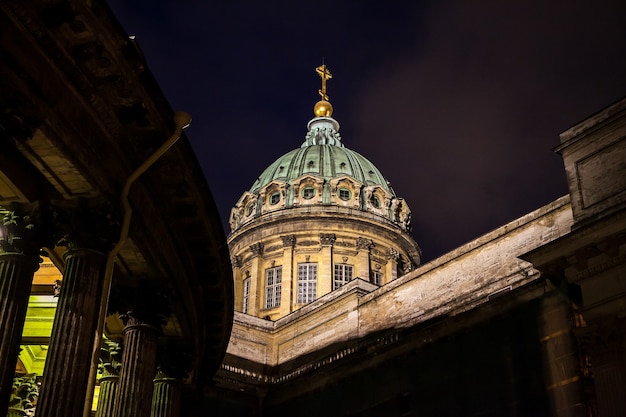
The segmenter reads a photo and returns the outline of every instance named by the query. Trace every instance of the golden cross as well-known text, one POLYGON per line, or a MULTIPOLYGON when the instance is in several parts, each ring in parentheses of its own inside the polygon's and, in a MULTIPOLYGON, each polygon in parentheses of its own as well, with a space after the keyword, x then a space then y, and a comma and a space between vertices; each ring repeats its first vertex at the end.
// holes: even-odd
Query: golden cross
POLYGON ((329 97, 326 93, 326 82, 327 80, 332 78, 332 76, 325 64, 322 64, 322 65, 316 68, 316 71, 320 76, 322 80, 322 87, 318 92, 322 98, 324 100, 328 101, 329 97))

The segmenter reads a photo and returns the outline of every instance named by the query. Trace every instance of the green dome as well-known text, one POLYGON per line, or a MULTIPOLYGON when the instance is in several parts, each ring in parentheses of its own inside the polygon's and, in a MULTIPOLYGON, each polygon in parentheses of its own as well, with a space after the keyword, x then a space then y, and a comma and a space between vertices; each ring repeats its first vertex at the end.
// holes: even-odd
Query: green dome
POLYGON ((388 182, 374 164, 360 154, 345 147, 341 141, 338 131, 339 125, 335 120, 329 117, 319 117, 310 121, 308 126, 309 131, 304 142, 300 148, 291 151, 280 157, 273 163, 259 176, 250 189, 249 193, 255 193, 273 181, 278 181, 288 183, 306 174, 322 178, 327 181, 336 178, 348 176, 367 186, 377 185, 388 191, 391 195, 395 195, 388 182))
POLYGON ((303 211, 325 215, 332 213, 344 212, 355 218, 366 217, 387 224, 394 224, 404 231, 411 232, 411 220, 410 209, 404 200, 398 197, 382 174, 368 159, 344 146, 338 133, 339 125, 335 119, 327 116, 313 118, 308 124, 308 132, 302 146, 285 154, 273 163, 259 176, 250 189, 243 194, 231 211, 229 222, 233 231, 255 219, 265 216, 275 218, 303 211))

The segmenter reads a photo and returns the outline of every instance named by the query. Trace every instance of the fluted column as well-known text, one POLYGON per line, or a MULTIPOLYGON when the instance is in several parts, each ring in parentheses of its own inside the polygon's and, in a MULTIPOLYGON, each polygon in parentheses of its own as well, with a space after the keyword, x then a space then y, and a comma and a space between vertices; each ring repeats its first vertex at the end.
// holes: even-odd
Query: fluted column
POLYGON ((113 412, 114 402, 116 397, 119 378, 119 369, 122 365, 119 361, 120 347, 118 343, 108 340, 104 341, 100 359, 100 371, 102 375, 99 381, 100 386, 96 413, 94 417, 110 417, 113 412))
POLYGON ((154 389, 152 402, 151 417, 180 417, 181 397, 181 382, 167 373, 160 368, 154 381, 154 389))
POLYGON ((124 334, 124 348, 122 358, 122 364, 120 377, 113 415, 115 417, 146 417, 150 416, 153 387, 153 380, 156 370, 157 338, 160 332, 158 320, 139 315, 134 312, 129 312, 121 316, 125 323, 124 334))
POLYGON ((94 337, 97 326, 98 313, 103 281, 103 270, 106 258, 103 253, 89 249, 69 249, 65 255, 65 269, 62 286, 52 331, 45 367, 40 398, 35 415, 43 417, 78 417, 82 416, 89 376, 94 337))
POLYGON ((16 364, 20 349, 21 336, 26 315, 30 290, 34 273, 38 265, 36 259, 31 256, 17 253, 1 253, 0 258, 0 410, 7 410, 16 364))
POLYGON ((25 206, 19 206, 15 205, 9 209, 0 206, 0 415, 4 414, 7 410, 11 393, 16 364, 20 349, 20 344, 34 272, 38 269, 40 260, 38 253, 40 248, 44 243, 46 233, 41 226, 43 221, 39 205, 25 206))

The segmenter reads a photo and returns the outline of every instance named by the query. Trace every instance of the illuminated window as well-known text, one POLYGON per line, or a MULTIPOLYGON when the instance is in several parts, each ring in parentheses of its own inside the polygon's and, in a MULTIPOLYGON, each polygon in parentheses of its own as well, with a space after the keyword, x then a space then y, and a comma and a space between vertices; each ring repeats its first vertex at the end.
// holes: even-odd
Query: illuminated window
POLYGON ((250 284, 250 278, 246 278, 243 282, 243 299, 242 312, 244 313, 248 313, 249 307, 250 284))
POLYGON ((275 205, 279 202, 281 197, 279 192, 274 192, 276 193, 271 194, 270 199, 270 205, 275 205))
POLYGON ((311 187, 307 187, 303 189, 302 193, 302 197, 305 199, 310 199, 314 197, 315 193, 315 189, 311 187))
POLYGON ((317 286, 317 263, 307 263, 298 263, 298 283, 297 304, 304 304, 316 300, 317 286))
POLYGON ((266 269, 265 303, 265 308, 271 308, 280 306, 281 291, 282 271, 282 266, 266 269))
POLYGON ((382 280, 382 273, 378 271, 371 271, 370 274, 370 282, 376 285, 379 285, 380 287, 382 280))
POLYGON ((333 285, 333 290, 338 288, 348 283, 353 277, 353 266, 345 264, 335 264, 334 272, 333 285))
POLYGON ((350 200, 351 196, 351 192, 348 189, 344 188, 340 188, 339 191, 339 198, 342 200, 346 201, 350 200))

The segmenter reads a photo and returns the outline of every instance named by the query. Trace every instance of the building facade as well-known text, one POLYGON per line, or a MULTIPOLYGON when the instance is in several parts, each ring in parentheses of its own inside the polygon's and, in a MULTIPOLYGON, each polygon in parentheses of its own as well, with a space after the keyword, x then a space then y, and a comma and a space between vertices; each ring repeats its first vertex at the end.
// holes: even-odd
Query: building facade
POLYGON ((205 397, 206 404, 225 416, 253 415, 408 416, 622 416, 626 411, 622 393, 626 387, 626 335, 623 322, 626 286, 626 98, 564 132, 557 150, 563 157, 571 193, 426 264, 419 265, 419 248, 407 238, 408 224, 400 220, 394 200, 402 204, 373 169, 376 180, 369 183, 355 172, 336 169, 351 158, 333 148, 339 146, 337 122, 326 114, 316 114, 302 147, 281 157, 265 171, 234 207, 229 238, 235 282, 235 318, 226 357, 205 397), (310 284, 310 270, 301 271, 312 263, 318 266, 316 279, 310 284), (412 262, 391 263, 393 250, 412 262), (380 207, 369 198, 379 195, 380 207), (380 282, 371 272, 382 271, 380 282))
POLYGON ((241 197, 232 210, 230 218, 231 233, 228 238, 235 283, 235 309, 250 315, 277 320, 358 278, 381 286, 413 270, 420 262, 420 249, 411 236, 411 212, 405 200, 396 196, 388 181, 368 159, 344 146, 339 133, 339 123, 331 117, 333 109, 325 90, 330 71, 323 65, 317 69, 323 80, 322 98, 314 107, 315 116, 307 125, 308 132, 302 145, 279 158, 267 168, 241 197))

